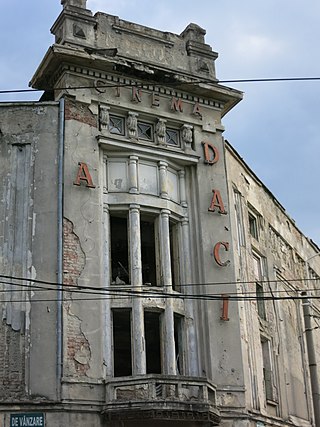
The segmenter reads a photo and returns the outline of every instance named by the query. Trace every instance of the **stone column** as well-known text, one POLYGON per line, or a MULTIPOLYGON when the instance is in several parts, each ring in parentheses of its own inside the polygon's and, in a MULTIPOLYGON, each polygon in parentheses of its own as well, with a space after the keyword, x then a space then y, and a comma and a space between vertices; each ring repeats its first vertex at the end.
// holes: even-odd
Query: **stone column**
MULTIPOLYGON (((194 308, 195 300, 189 299, 185 299, 186 315, 186 323, 185 321, 187 336, 187 343, 188 352, 186 352, 187 356, 187 370, 186 374, 192 376, 199 376, 199 365, 197 337, 196 334, 194 308)), ((186 216, 181 222, 182 234, 182 255, 181 257, 184 261, 182 274, 183 284, 188 285, 182 288, 182 292, 189 295, 194 293, 193 287, 187 286, 192 283, 191 266, 190 240, 189 235, 189 221, 186 216)))
POLYGON ((180 196, 180 203, 183 207, 187 207, 186 194, 185 175, 185 171, 183 170, 181 170, 178 172, 179 176, 180 196))
POLYGON ((137 167, 138 157, 136 156, 130 156, 129 159, 129 193, 133 194, 137 194, 138 192, 138 180, 137 167))
MULTIPOLYGON (((164 356, 165 364, 164 368, 165 372, 164 373, 168 375, 176 375, 175 345, 174 334, 174 323, 173 302, 172 298, 167 298, 164 317, 164 346, 165 352, 164 356)), ((170 245, 169 222, 170 211, 165 209, 161 211, 161 225, 160 229, 161 247, 161 263, 164 291, 166 293, 172 294, 172 283, 171 266, 170 245)))
POLYGON ((103 192, 108 192, 108 181, 107 170, 108 158, 106 154, 104 152, 103 156, 102 165, 102 176, 103 192))
MULTIPOLYGON (((104 337, 103 350, 103 355, 105 367, 105 373, 107 377, 111 377, 113 373, 112 364, 113 364, 112 349, 112 334, 111 307, 111 303, 108 297, 103 300, 104 329, 103 330, 104 337)), ((103 208, 103 278, 104 278, 103 282, 105 287, 108 288, 110 287, 111 277, 110 264, 111 266, 110 253, 110 219, 109 210, 107 204, 103 208)))
MULTIPOLYGON (((140 205, 132 204, 129 208, 129 233, 130 255, 130 277, 132 289, 135 291, 142 292, 142 275, 141 252, 140 225, 140 205)), ((133 375, 140 375, 146 373, 145 335, 144 332, 144 323, 143 300, 137 296, 133 296, 132 309, 132 326, 133 360, 133 375)))
POLYGON ((159 171, 160 191, 160 197, 163 198, 168 199, 168 190, 167 173, 167 169, 168 163, 164 162, 165 161, 161 161, 157 164, 159 165, 159 171))

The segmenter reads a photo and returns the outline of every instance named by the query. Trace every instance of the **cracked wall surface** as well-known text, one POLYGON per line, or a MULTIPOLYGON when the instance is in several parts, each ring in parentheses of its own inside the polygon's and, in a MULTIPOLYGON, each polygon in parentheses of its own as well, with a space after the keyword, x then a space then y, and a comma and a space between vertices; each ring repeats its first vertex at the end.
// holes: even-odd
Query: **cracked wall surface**
MULTIPOLYGON (((69 293, 65 287, 65 300, 64 305, 66 325, 66 334, 67 358, 65 362, 65 369, 64 374, 67 376, 85 376, 89 368, 89 364, 91 356, 91 352, 89 343, 81 329, 81 319, 72 313, 71 307, 73 296, 76 298, 78 294, 71 292, 75 289, 71 288, 69 293)), ((78 236, 73 232, 73 224, 66 217, 64 220, 64 256, 63 261, 64 281, 64 285, 69 286, 76 287, 80 276, 85 266, 85 255, 81 247, 78 236)))
MULTIPOLYGON (((56 391, 55 367, 56 361, 56 317, 55 304, 56 294, 54 290, 44 294, 42 289, 33 287, 33 279, 56 282, 57 262, 57 182, 58 122, 58 103, 40 103, 1 104, 0 111, 0 273, 10 276, 3 285, 5 292, 0 299, 1 313, 0 338, 0 400, 25 399, 39 394, 53 398, 56 391)), ((40 281, 39 288, 44 285, 40 281)))
POLYGON ((101 302, 90 295, 90 287, 101 287, 103 279, 100 272, 101 218, 100 208, 101 200, 98 171, 99 167, 99 149, 95 140, 97 117, 89 110, 87 105, 72 99, 66 99, 65 152, 64 162, 65 168, 64 203, 64 241, 63 254, 65 295, 64 310, 64 363, 63 372, 64 380, 83 381, 85 378, 90 381, 101 381, 102 377, 103 365, 101 358, 102 334, 101 302), (95 188, 89 188, 81 181, 79 186, 74 184, 78 171, 78 165, 82 162, 87 163, 95 188), (86 292, 78 292, 73 289, 68 290, 67 285, 86 287, 86 292))
MULTIPOLYGON (((247 367, 245 374, 247 387, 246 392, 246 406, 255 410, 259 410, 263 416, 273 418, 280 414, 283 419, 292 419, 295 425, 309 425, 312 417, 311 389, 306 341, 306 330, 303 309, 303 301, 299 298, 300 292, 317 286, 317 282, 312 283, 306 280, 306 260, 315 277, 320 277, 320 259, 316 256, 319 250, 310 240, 303 235, 283 207, 243 161, 231 146, 227 144, 227 167, 229 178, 229 195, 231 203, 236 203, 232 217, 234 233, 235 259, 239 292, 254 296, 249 300, 239 301, 242 350, 243 357, 247 367), (266 299, 257 299, 257 282, 266 299), (251 226, 254 220, 257 231, 251 226)), ((316 316, 319 312, 318 300, 313 300, 311 312, 316 316)), ((316 331, 314 335, 316 349, 319 348, 319 337, 316 331)), ((318 327, 313 318, 314 329, 318 327)))

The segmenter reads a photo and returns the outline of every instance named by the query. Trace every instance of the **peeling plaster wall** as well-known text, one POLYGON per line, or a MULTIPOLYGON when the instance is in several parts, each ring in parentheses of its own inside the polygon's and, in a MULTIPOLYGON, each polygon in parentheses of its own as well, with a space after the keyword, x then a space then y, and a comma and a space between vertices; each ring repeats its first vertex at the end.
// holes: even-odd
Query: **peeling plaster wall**
MULTIPOLYGON (((99 148, 95 138, 97 131, 97 117, 92 114, 87 105, 67 98, 65 113, 66 123, 65 127, 64 196, 64 282, 74 286, 86 286, 89 292, 91 287, 103 287, 103 278, 100 264, 102 255, 101 250, 102 241, 101 236, 102 211, 101 198, 101 185, 99 181, 99 148), (87 188, 83 183, 79 186, 73 185, 78 173, 79 162, 86 162, 91 174, 95 188, 87 188)), ((103 377, 102 344, 103 328, 101 310, 101 301, 93 300, 89 293, 65 292, 65 300, 63 313, 64 319, 64 380, 67 390, 69 378, 73 382, 93 382, 100 383, 103 377)))
POLYGON ((12 285, 8 279, 4 287, 8 292, 1 296, 2 322, 0 329, 1 348, 0 395, 1 399, 28 399, 29 395, 54 398, 56 390, 55 366, 56 362, 56 310, 56 291, 44 293, 40 290, 30 288, 30 279, 42 280, 56 282, 57 260, 57 169, 58 131, 58 103, 0 104, 0 177, 1 181, 0 192, 0 273, 17 278, 12 285), (38 303, 39 298, 46 300, 38 303))
MULTIPOLYGON (((195 127, 195 149, 200 158, 193 175, 188 177, 188 186, 191 190, 189 203, 191 214, 190 220, 192 255, 192 260, 194 276, 193 282, 199 284, 194 292, 202 294, 221 294, 234 291, 235 272, 233 260, 232 233, 230 219, 230 207, 228 201, 228 190, 225 172, 224 143, 222 137, 223 129, 219 115, 213 113, 211 118, 203 117, 203 127, 195 127), (211 165, 205 164, 202 142, 210 142, 219 150, 220 158, 216 164, 211 165), (218 242, 230 242, 229 252, 220 251, 222 259, 232 261, 222 268, 214 260, 213 247, 218 242), (220 191, 226 214, 219 213, 217 207, 213 213, 208 211, 213 194, 213 189, 220 191), (215 129, 210 131, 204 124, 210 122, 215 124, 215 129), (222 283, 232 283, 227 286, 222 283)), ((200 336, 199 345, 201 357, 202 375, 208 376, 218 386, 218 400, 221 407, 240 408, 244 406, 244 394, 243 363, 241 353, 233 350, 240 347, 240 338, 238 306, 236 302, 229 302, 229 321, 221 321, 222 309, 222 301, 198 301, 198 328, 200 336)))
MULTIPOLYGON (((258 304, 256 300, 239 302, 242 349, 243 357, 248 368, 245 373, 247 407, 259 411, 267 417, 278 417, 292 421, 294 425, 311 425, 312 410, 308 361, 306 349, 304 320, 301 300, 265 301, 266 321, 258 315, 258 304), (271 341, 272 370, 274 377, 274 403, 266 402, 263 374, 263 359, 261 343, 261 336, 271 341)), ((248 292, 255 294, 255 280, 253 252, 265 261, 264 280, 271 280, 263 283, 263 290, 273 296, 295 296, 294 287, 305 291, 311 284, 303 280, 306 275, 306 266, 305 261, 316 255, 320 250, 303 235, 281 205, 241 159, 231 146, 227 145, 226 153, 230 203, 234 204, 232 211, 232 226, 234 230, 235 263, 237 275, 238 284, 239 293, 248 292), (235 193, 240 194, 244 243, 239 243, 237 212, 239 216, 239 207, 235 208, 235 193), (250 232, 248 212, 256 216, 258 227, 258 240, 250 232)), ((320 257, 316 257, 311 260, 314 272, 320 276, 320 257)), ((315 332, 316 347, 319 348, 319 335, 315 332)), ((313 300, 314 310, 318 307, 318 302, 313 300)))

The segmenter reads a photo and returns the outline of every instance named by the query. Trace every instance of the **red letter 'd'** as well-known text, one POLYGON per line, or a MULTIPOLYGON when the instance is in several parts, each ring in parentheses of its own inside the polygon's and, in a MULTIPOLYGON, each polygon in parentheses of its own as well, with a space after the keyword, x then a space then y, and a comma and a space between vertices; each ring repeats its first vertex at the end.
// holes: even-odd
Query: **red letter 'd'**
POLYGON ((86 186, 90 188, 95 188, 95 186, 93 183, 92 178, 89 171, 87 164, 83 162, 79 162, 79 166, 77 176, 75 182, 74 180, 74 185, 80 186, 81 182, 82 181, 86 182, 86 186))
POLYGON ((210 143, 208 142, 202 142, 202 143, 204 147, 204 153, 205 161, 203 161, 207 164, 212 165, 218 162, 219 158, 219 152, 217 148, 210 143), (211 155, 210 156, 210 152, 209 147, 212 151, 211 155))
POLYGON ((225 251, 228 251, 229 249, 229 243, 227 242, 218 242, 214 247, 214 258, 216 262, 218 265, 223 267, 227 266, 230 262, 230 260, 228 260, 224 262, 221 261, 220 254, 219 252, 222 245, 225 249, 225 251))

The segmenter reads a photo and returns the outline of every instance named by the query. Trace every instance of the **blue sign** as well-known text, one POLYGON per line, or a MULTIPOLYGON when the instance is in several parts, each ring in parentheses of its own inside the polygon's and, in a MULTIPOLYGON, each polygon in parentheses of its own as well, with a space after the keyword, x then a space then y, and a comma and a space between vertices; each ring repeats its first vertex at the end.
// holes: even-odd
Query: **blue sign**
POLYGON ((20 413, 18 414, 11 414, 10 417, 10 427, 44 427, 45 425, 45 421, 44 414, 42 413, 20 413))

